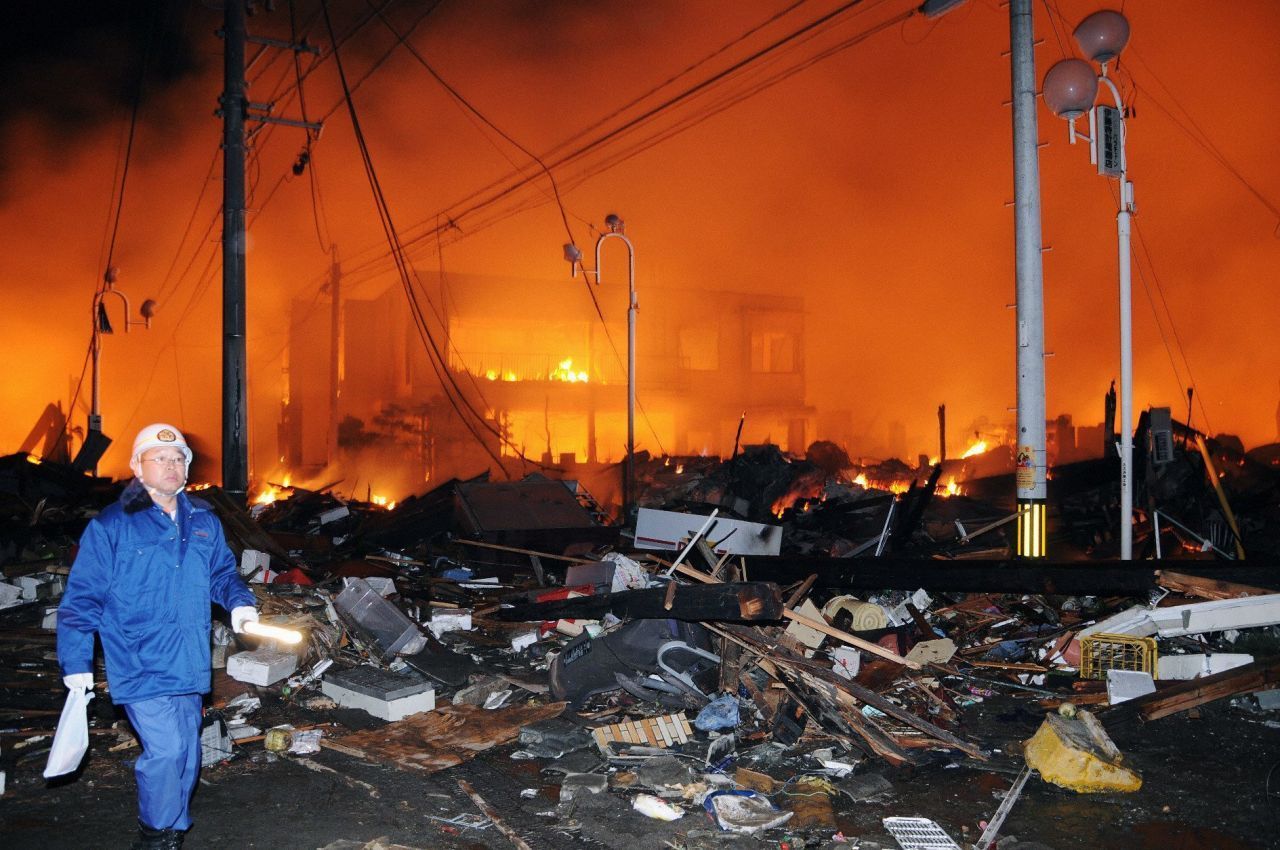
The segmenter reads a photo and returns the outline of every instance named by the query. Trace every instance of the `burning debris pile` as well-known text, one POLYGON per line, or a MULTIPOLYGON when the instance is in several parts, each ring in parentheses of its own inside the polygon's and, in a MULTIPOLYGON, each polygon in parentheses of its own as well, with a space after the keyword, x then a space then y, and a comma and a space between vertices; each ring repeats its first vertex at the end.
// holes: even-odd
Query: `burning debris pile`
MULTIPOLYGON (((1255 713, 1280 710, 1280 595, 1273 571, 1229 563, 1236 542, 1249 545, 1274 504, 1275 470, 1256 463, 1224 464, 1222 480, 1236 491, 1242 539, 1196 548, 1165 542, 1161 563, 1050 565, 1008 563, 1003 507, 966 495, 947 495, 943 467, 858 466, 827 450, 793 461, 770 446, 752 446, 729 461, 651 461, 641 465, 640 506, 633 535, 616 526, 581 487, 534 476, 520 482, 452 481, 392 506, 342 499, 331 489, 278 488, 276 498, 245 513, 215 487, 199 493, 217 509, 266 624, 302 634, 296 645, 236 636, 216 625, 213 710, 206 722, 206 766, 267 751, 285 759, 325 759, 341 777, 356 763, 376 763, 434 775, 488 754, 535 761, 560 781, 553 812, 494 806, 461 777, 481 820, 516 838, 550 834, 611 847, 618 824, 635 818, 655 846, 695 847, 716 832, 887 848, 916 829, 990 846, 1030 777, 1081 793, 1138 791, 1143 773, 1111 740, 1106 729, 1136 719, 1155 721, 1222 700, 1255 713), (912 779, 947 767, 1010 780, 1003 804, 969 812, 938 804, 919 817, 886 816, 912 779), (987 705, 1035 719, 1037 725, 992 723, 987 705), (900 492, 870 483, 907 481, 900 492)), ((68 542, 102 493, 70 487, 51 471, 34 482, 8 477, 6 524, 44 530, 9 538, 0 602, 50 628, 62 574, 74 565, 68 542)), ((38 718, 54 708, 56 671, 46 662, 39 687, 7 689, 0 712, 27 735, 5 753, 12 786, 35 795, 31 756, 48 746, 38 718)), ((49 648, 50 633, 9 627, 2 662, 11 667, 49 648)), ((131 740, 120 714, 96 713, 94 744, 127 749, 131 740)), ((1190 477, 1158 477, 1160 502, 1191 516, 1190 477)), ((1062 498, 1084 517, 1095 485, 1080 486, 1062 498)), ((1153 538, 1185 543, 1189 525, 1164 523, 1153 538)))

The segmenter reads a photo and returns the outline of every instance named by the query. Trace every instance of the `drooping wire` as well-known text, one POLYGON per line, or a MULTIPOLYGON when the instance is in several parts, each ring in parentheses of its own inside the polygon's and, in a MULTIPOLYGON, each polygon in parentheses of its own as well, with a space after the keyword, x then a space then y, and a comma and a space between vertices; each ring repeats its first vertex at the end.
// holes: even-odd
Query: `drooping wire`
MULTIPOLYGON (((132 152, 135 139, 148 66, 157 25, 158 14, 150 19, 143 45, 143 50, 132 105, 127 139, 120 173, 118 189, 113 186, 116 202, 112 225, 102 277, 96 282, 94 299, 95 305, 106 288, 111 272, 115 250, 117 246, 128 175, 132 159, 132 152)), ((92 315, 95 330, 91 335, 88 348, 79 378, 72 395, 62 433, 54 449, 59 450, 70 438, 70 418, 76 407, 90 362, 97 335, 96 324, 99 320, 98 315, 92 315)))
MULTIPOLYGON (((512 451, 523 458, 523 452, 508 440, 501 430, 491 425, 480 412, 475 409, 457 384, 421 310, 413 290, 408 264, 375 170, 353 101, 335 38, 333 56, 352 123, 353 130, 382 224, 419 332, 428 351, 428 358, 441 383, 442 390, 462 423, 505 475, 509 475, 500 457, 475 428, 483 427, 507 445, 512 451), (468 418, 467 411, 474 417, 474 421, 468 418)), ((328 0, 320 0, 326 24, 332 39, 334 35, 328 7, 328 0)))
POLYGON ((365 0, 385 26, 397 40, 446 92, 458 103, 488 127, 535 162, 547 177, 563 222, 569 241, 573 242, 574 238, 555 177, 542 159, 495 124, 453 86, 440 75, 412 44, 396 29, 380 10, 373 6, 372 0, 365 0))

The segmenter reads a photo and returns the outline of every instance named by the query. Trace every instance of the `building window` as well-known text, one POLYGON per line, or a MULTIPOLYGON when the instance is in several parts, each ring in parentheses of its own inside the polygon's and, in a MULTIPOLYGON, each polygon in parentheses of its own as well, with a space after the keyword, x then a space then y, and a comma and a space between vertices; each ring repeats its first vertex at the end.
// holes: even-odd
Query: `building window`
POLYGON ((751 371, 761 373, 795 373, 798 368, 798 361, 795 336, 789 333, 778 331, 753 331, 751 335, 751 371))

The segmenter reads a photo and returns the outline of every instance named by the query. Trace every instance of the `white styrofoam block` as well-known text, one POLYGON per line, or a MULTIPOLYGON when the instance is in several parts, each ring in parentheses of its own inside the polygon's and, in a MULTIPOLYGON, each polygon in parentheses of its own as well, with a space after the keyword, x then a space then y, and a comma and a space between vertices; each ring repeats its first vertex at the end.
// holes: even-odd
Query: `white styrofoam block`
POLYGON ((444 613, 438 612, 433 614, 427 626, 437 639, 444 633, 452 631, 470 631, 472 627, 471 611, 461 611, 444 613))
POLYGON ((16 577, 13 581, 21 589, 23 601, 33 601, 40 598, 47 598, 49 591, 49 576, 40 576, 28 575, 16 577))
POLYGON ((1109 704, 1113 705, 1154 692, 1156 689, 1152 675, 1144 671, 1134 671, 1111 669, 1107 671, 1107 691, 1109 704))
POLYGON ((241 576, 248 577, 256 573, 266 572, 270 565, 270 554, 261 551, 250 549, 246 549, 242 552, 239 570, 241 576))
POLYGON ((56 630, 57 626, 57 621, 58 607, 47 607, 40 628, 48 630, 56 630))
POLYGON ((385 700, 358 692, 333 682, 326 680, 321 683, 322 692, 341 706, 363 710, 372 715, 388 721, 396 721, 413 714, 435 710, 435 692, 433 688, 414 694, 390 700, 385 700))
POLYGON ((263 649, 237 653, 227 658, 226 664, 227 674, 236 680, 266 687, 287 677, 297 669, 297 657, 291 653, 286 653, 263 649))
POLYGON ((323 512, 318 517, 320 525, 324 525, 346 517, 350 515, 350 510, 348 506, 344 505, 339 506, 323 512))
POLYGON ((532 645, 538 641, 538 632, 535 630, 526 633, 517 635, 512 638, 511 647, 514 652, 520 652, 532 645))
POLYGON ((1158 657, 1157 678, 1161 680, 1187 680, 1218 673, 1248 664, 1254 660, 1252 655, 1241 653, 1216 653, 1208 654, 1171 655, 1158 657))
POLYGON ((0 582, 0 608, 8 607, 21 604, 22 600, 22 589, 15 585, 4 582, 0 582))

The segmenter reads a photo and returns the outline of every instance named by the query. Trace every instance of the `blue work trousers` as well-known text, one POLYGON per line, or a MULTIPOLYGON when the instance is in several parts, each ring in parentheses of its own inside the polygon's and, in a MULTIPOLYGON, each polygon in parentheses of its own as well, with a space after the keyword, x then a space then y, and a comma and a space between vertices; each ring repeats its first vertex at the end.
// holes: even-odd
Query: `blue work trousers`
POLYGON ((141 741, 143 752, 135 764, 140 823, 154 829, 172 829, 185 831, 191 827, 189 805, 197 780, 201 763, 201 694, 187 694, 175 696, 163 696, 128 704, 124 708, 141 741))

